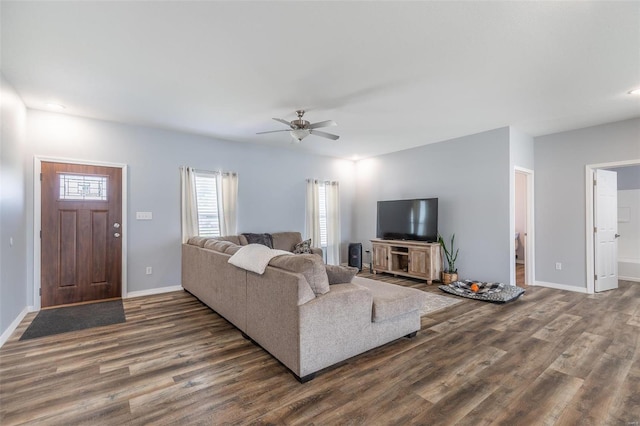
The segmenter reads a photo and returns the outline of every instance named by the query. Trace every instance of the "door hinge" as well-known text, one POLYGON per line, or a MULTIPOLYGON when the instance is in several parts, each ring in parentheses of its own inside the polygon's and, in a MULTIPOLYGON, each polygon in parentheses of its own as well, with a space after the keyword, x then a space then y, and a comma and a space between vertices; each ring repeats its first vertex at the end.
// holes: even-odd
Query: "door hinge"
POLYGON ((41 229, 39 233, 40 239, 42 239, 42 233, 41 229))
POLYGON ((44 174, 40 173, 40 181, 43 181, 43 175, 44 174))
POLYGON ((42 290, 43 289, 39 288, 39 293, 40 297, 42 294, 42 290))
POLYGON ((597 280, 598 278, 597 274, 594 274, 594 280, 597 280))
POLYGON ((593 181, 593 185, 596 186, 597 186, 597 181, 595 178, 593 181))
POLYGON ((597 227, 594 226, 594 231, 592 232, 597 233, 597 227))

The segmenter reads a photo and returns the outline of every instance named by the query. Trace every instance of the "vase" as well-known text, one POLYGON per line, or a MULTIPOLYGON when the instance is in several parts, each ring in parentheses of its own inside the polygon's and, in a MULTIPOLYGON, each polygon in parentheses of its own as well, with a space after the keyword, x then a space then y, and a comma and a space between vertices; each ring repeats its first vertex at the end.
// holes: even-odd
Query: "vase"
POLYGON ((449 284, 458 280, 458 274, 456 273, 441 272, 442 278, 442 280, 443 284, 449 284))

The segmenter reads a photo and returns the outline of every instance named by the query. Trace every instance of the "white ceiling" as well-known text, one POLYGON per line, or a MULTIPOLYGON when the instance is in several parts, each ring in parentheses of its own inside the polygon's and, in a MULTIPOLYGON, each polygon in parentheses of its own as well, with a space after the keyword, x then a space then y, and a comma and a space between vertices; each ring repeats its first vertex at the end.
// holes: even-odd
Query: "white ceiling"
POLYGON ((44 102, 56 101, 67 106, 65 113, 202 134, 233 141, 275 145, 346 158, 361 158, 418 146, 508 125, 534 136, 640 116, 640 97, 626 94, 640 85, 640 2, 213 2, 209 1, 187 2, 13 2, 1 1, 1 70, 31 109, 45 109, 44 102), (342 137, 336 142, 312 136, 292 147, 287 132, 256 136, 255 132, 285 128, 270 118, 294 119, 297 108, 306 108, 309 122, 333 119, 339 126, 327 130, 342 137))

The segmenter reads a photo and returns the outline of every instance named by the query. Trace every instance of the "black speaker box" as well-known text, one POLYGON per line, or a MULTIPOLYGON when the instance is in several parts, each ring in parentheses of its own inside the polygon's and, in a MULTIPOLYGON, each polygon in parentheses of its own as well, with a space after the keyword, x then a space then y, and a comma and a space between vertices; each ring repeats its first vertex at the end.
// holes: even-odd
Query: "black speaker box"
POLYGON ((357 267, 362 272, 362 243, 350 243, 348 247, 349 260, 348 264, 352 267, 357 267))

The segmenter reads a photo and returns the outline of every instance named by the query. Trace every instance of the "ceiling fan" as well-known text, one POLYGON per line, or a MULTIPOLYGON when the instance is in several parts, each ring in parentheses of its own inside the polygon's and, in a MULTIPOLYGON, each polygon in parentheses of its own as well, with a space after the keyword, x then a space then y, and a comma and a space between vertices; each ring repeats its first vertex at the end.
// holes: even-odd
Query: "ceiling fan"
POLYGON ((296 110, 298 119, 290 122, 279 118, 274 118, 272 119, 290 127, 290 129, 277 130, 260 132, 256 134, 262 134, 288 131, 294 140, 294 141, 299 142, 310 134, 334 140, 338 140, 340 136, 314 129, 323 127, 336 126, 336 122, 332 120, 328 120, 311 124, 309 121, 303 119, 305 112, 304 110, 296 110))

